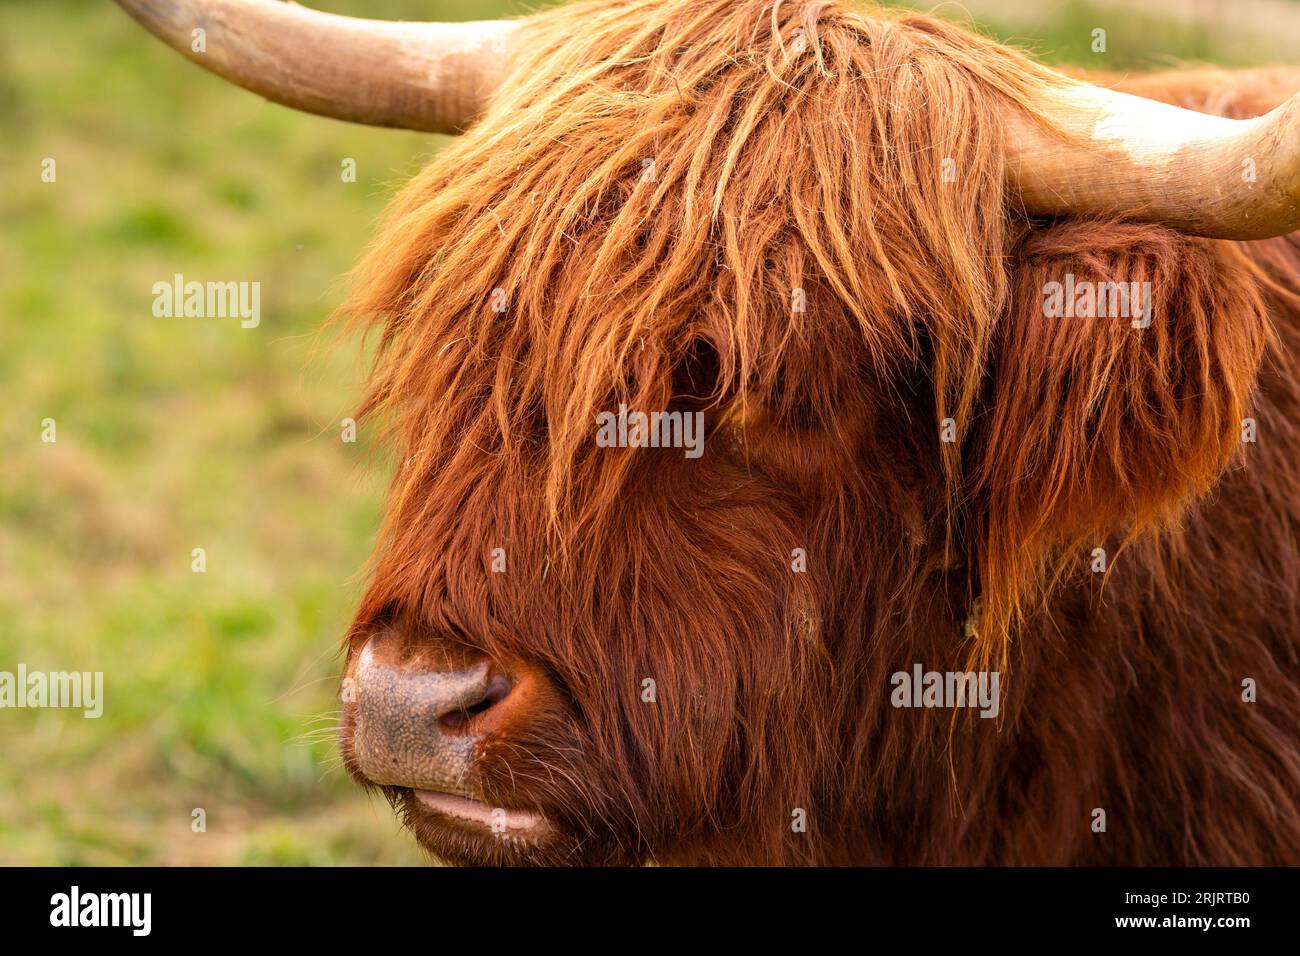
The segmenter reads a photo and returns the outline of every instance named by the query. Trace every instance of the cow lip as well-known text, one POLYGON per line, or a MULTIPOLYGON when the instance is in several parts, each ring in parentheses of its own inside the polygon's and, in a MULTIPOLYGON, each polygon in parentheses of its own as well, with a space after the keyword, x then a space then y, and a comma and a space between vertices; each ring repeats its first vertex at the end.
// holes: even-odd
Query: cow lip
POLYGON ((545 816, 538 812, 497 807, 476 799, 448 792, 413 789, 415 800, 424 808, 453 822, 493 837, 537 841, 551 834, 554 830, 545 816))

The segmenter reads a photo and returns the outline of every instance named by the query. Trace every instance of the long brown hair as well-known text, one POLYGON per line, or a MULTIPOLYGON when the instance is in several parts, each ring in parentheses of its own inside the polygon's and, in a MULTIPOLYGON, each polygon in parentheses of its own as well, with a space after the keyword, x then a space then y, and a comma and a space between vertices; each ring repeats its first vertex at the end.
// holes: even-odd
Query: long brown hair
MULTIPOLYGON (((1090 750, 1082 733, 1105 733, 1109 695, 1131 663, 1112 643, 1143 595, 1178 602, 1176 581, 1204 583, 1167 555, 1185 539, 1145 533, 1175 526, 1241 452, 1239 432, 1278 309, 1295 325, 1294 250, 1278 239, 1271 268, 1229 244, 1190 239, 1159 227, 1097 221, 1027 222, 1008 206, 1001 139, 1008 109, 1035 115, 1042 93, 1071 81, 1014 52, 932 18, 791 0, 581 0, 536 18, 519 64, 482 119, 404 188, 356 274, 348 314, 379 337, 379 356, 363 412, 385 423, 399 459, 360 629, 393 604, 413 609, 425 627, 554 666, 576 711, 528 738, 567 783, 569 822, 616 833, 609 857, 680 852, 695 860, 1053 860, 1092 852, 1056 818, 1100 796, 1132 801, 1133 771, 1090 750), (1015 761, 991 724, 957 730, 947 719, 889 709, 888 674, 912 663, 1011 669, 1037 682, 1009 694, 999 726, 1061 749, 1022 771, 1042 800, 997 794, 1015 761), (705 409, 711 450, 700 471, 661 450, 595 448, 595 415, 619 407, 705 409), (1139 332, 1125 319, 1047 319, 1041 288, 1068 273, 1086 281, 1150 282, 1157 321, 1139 332), (1139 573, 1102 590, 1077 576, 1082 548, 1129 546, 1139 573), (1106 666, 1052 643, 1071 632, 1096 636, 1106 666), (1028 821, 1020 843, 977 823, 983 811, 1028 821), (819 840, 790 837, 790 808, 813 808, 819 840), (485 553, 498 544, 510 554, 511 574, 485 574, 485 553), (1054 681, 1042 662, 1053 646, 1075 679, 1054 681), (636 697, 644 678, 658 679, 660 707, 646 708, 636 697), (791 573, 795 548, 808 554, 808 574, 791 573)), ((1253 833, 1236 844, 1210 837, 1173 855, 1133 827, 1131 860, 1271 857, 1253 833)), ((1233 789, 1239 804, 1272 799, 1297 779, 1293 747, 1287 770, 1256 795, 1233 789)), ((1241 666, 1280 677, 1274 644, 1241 666)), ((1280 726, 1256 727, 1261 750, 1276 750, 1280 726)), ((1188 675, 1191 649, 1164 649, 1188 675)), ((1282 856, 1298 853, 1294 820, 1282 856)))

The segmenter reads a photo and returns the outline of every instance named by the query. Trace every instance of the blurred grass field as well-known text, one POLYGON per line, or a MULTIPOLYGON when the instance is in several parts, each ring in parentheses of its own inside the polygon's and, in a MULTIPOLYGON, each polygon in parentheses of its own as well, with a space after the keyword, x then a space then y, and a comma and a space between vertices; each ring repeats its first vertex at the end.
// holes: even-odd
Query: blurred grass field
MULTIPOLYGON (((8 864, 402 864, 422 859, 382 803, 356 792, 338 767, 332 737, 339 641, 360 587, 356 578, 377 527, 385 474, 369 465, 365 444, 340 441, 340 423, 353 409, 366 365, 356 347, 335 348, 321 326, 344 292, 342 276, 358 255, 392 190, 440 148, 438 137, 357 127, 289 112, 222 83, 161 46, 106 0, 0 0, 0 417, 0 670, 104 671, 106 709, 98 721, 67 710, 0 710, 0 862, 8 864), (178 273, 194 279, 261 282, 261 326, 243 330, 236 319, 154 318, 151 286, 178 273), (192 548, 206 549, 207 573, 191 572, 192 548), (206 833, 190 830, 194 808, 206 810, 206 833), (343 159, 356 160, 357 182, 340 177, 343 159), (56 182, 40 180, 45 158, 56 160, 56 182), (44 419, 54 419, 57 441, 41 441, 44 419)), ((1250 49, 1220 50, 1210 29, 1079 3, 1057 4, 1028 37, 1005 1, 982 23, 998 36, 1024 40, 1050 60, 1119 70, 1166 64, 1184 58, 1245 62, 1250 49), (1108 29, 1108 54, 1090 53, 1090 30, 1108 29)), ((386 18, 465 19, 522 11, 518 4, 440 0, 322 0, 310 4, 333 11, 386 18)))

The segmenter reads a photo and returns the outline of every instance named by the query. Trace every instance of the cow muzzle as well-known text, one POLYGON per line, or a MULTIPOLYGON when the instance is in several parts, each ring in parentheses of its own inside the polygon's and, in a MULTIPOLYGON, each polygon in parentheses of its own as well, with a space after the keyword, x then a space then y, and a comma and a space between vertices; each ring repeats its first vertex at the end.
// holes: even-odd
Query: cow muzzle
POLYGON ((498 661, 398 623, 379 626, 349 657, 345 672, 342 742, 346 766, 362 783, 382 787, 421 843, 438 855, 460 861, 511 862, 556 845, 561 833, 538 805, 538 793, 516 791, 514 769, 504 762, 520 759, 517 737, 535 730, 539 717, 554 707, 555 687, 540 669, 519 661, 498 661))
POLYGON ((480 747, 487 738, 519 719, 534 690, 535 675, 510 673, 486 658, 467 652, 411 647, 395 629, 384 629, 369 638, 348 664, 352 709, 350 750, 356 769, 372 784, 470 797, 474 795, 474 765, 480 747))

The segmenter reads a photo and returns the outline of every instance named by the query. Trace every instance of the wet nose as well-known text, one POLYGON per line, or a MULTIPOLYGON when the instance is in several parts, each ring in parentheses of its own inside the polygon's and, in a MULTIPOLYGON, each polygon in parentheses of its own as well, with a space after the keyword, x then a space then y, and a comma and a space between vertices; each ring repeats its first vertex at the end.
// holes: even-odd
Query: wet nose
POLYGON ((479 740, 509 709, 514 682, 483 657, 438 662, 447 666, 434 666, 426 656, 406 654, 398 634, 388 632, 372 636, 356 657, 352 670, 355 691, 352 749, 358 769, 373 783, 458 793, 465 793, 479 740))

